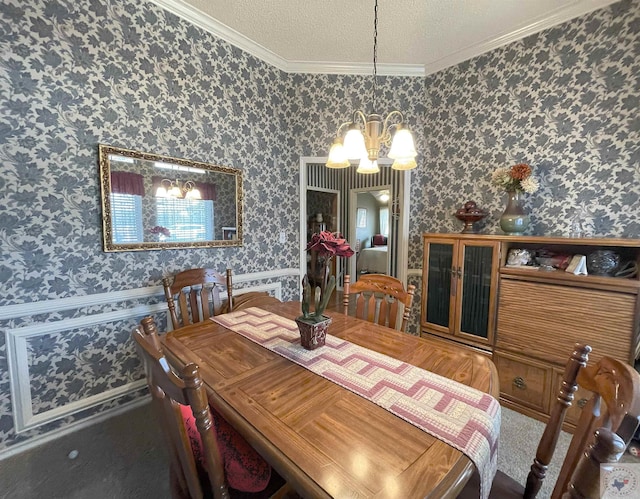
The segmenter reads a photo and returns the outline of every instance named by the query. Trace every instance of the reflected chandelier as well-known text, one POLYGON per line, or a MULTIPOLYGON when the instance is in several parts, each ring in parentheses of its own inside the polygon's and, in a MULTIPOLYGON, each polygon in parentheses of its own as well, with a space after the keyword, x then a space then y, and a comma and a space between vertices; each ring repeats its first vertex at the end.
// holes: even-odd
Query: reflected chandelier
MULTIPOLYGON (((403 114, 397 110, 391 111, 384 119, 381 115, 373 113, 367 116, 359 110, 353 113, 352 120, 341 124, 338 129, 326 164, 327 168, 346 168, 350 166, 349 160, 360 160, 357 173, 372 174, 379 172, 378 160, 381 145, 390 146, 388 157, 394 160, 392 168, 398 170, 409 170, 418 166, 415 160, 416 154, 412 133, 405 127, 403 114), (342 137, 345 129, 347 129, 346 136, 342 137)), ((375 109, 375 102, 377 75, 377 43, 378 1, 376 0, 374 9, 373 88, 372 109, 375 109)))
POLYGON ((163 179, 160 186, 156 191, 156 197, 164 198, 193 199, 197 200, 201 199, 201 194, 193 181, 187 181, 182 183, 178 180, 172 181, 168 179, 163 179))

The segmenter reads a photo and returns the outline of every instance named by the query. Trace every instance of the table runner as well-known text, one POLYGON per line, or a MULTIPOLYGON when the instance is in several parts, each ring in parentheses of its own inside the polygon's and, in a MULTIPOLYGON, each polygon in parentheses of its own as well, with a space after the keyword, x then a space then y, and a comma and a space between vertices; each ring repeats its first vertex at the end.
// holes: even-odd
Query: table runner
POLYGON ((323 377, 365 398, 459 450, 472 460, 479 472, 481 488, 480 498, 487 499, 497 467, 497 449, 500 426, 500 404, 488 394, 450 379, 327 334, 325 346, 312 350, 306 350, 300 344, 300 336, 296 323, 292 320, 252 306, 252 308, 216 316, 212 320, 237 333, 323 377))

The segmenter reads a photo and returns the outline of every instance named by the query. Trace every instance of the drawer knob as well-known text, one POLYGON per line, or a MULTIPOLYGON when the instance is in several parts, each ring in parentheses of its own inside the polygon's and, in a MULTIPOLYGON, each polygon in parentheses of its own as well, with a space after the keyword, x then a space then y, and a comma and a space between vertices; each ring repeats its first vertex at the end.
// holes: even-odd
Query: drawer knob
POLYGON ((518 376, 519 377, 514 378, 513 383, 517 388, 522 389, 526 389, 526 383, 524 379, 522 377, 518 376))
POLYGON ((586 405, 588 401, 586 398, 583 398, 579 400, 578 399, 577 406, 582 409, 586 405))

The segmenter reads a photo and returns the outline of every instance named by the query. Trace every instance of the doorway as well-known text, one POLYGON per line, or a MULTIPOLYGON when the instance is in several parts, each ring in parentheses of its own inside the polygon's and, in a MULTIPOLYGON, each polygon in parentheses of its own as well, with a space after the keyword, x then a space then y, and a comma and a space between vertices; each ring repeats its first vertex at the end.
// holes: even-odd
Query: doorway
POLYGON ((352 283, 357 281, 360 275, 370 273, 392 275, 391 261, 395 261, 395 257, 392 253, 397 248, 396 239, 396 225, 391 218, 389 206, 393 206, 394 201, 391 197, 391 185, 350 190, 350 214, 351 218, 349 240, 353 242, 356 255, 349 261, 349 271, 352 283))
MULTIPOLYGON (((399 171, 390 169, 391 159, 380 159, 381 170, 379 174, 371 175, 356 174, 355 168, 335 169, 325 168, 326 157, 301 157, 299 165, 300 206, 299 229, 300 239, 299 266, 301 279, 307 269, 306 241, 307 225, 307 189, 336 191, 340 193, 338 200, 338 215, 340 219, 340 231, 347 236, 353 249, 356 241, 350 232, 355 222, 355 207, 353 211, 350 193, 352 189, 361 190, 365 189, 382 190, 390 185, 390 236, 393 235, 389 242, 392 258, 389 262, 390 274, 407 284, 407 274, 409 227, 409 199, 411 171, 399 171)), ((351 273, 351 265, 356 259, 352 257, 348 262, 347 270, 351 273)), ((338 289, 342 287, 342 280, 338 279, 338 289)))

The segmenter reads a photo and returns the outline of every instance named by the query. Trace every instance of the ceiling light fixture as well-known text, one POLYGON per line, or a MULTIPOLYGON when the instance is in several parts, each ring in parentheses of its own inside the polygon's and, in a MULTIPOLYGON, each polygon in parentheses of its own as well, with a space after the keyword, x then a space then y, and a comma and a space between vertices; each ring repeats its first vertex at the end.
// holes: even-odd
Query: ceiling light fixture
MULTIPOLYGON (((382 143, 390 148, 387 156, 394 160, 392 168, 398 170, 409 170, 418 166, 415 160, 416 154, 412 133, 405 127, 403 114, 397 110, 391 111, 384 119, 381 115, 373 113, 367 116, 360 110, 354 112, 351 121, 343 123, 339 127, 326 164, 327 168, 346 168, 350 166, 349 160, 360 160, 357 172, 365 174, 379 173, 378 160, 382 143), (341 134, 348 128, 344 139, 341 134)), ((376 0, 374 11, 373 86, 372 109, 375 110, 375 104, 377 76, 377 43, 378 1, 376 0)))
POLYGON ((201 193, 196 187, 195 183, 191 181, 187 181, 183 183, 176 179, 175 182, 168 179, 163 179, 160 186, 156 189, 156 197, 165 198, 192 199, 197 200, 201 200, 201 193))

